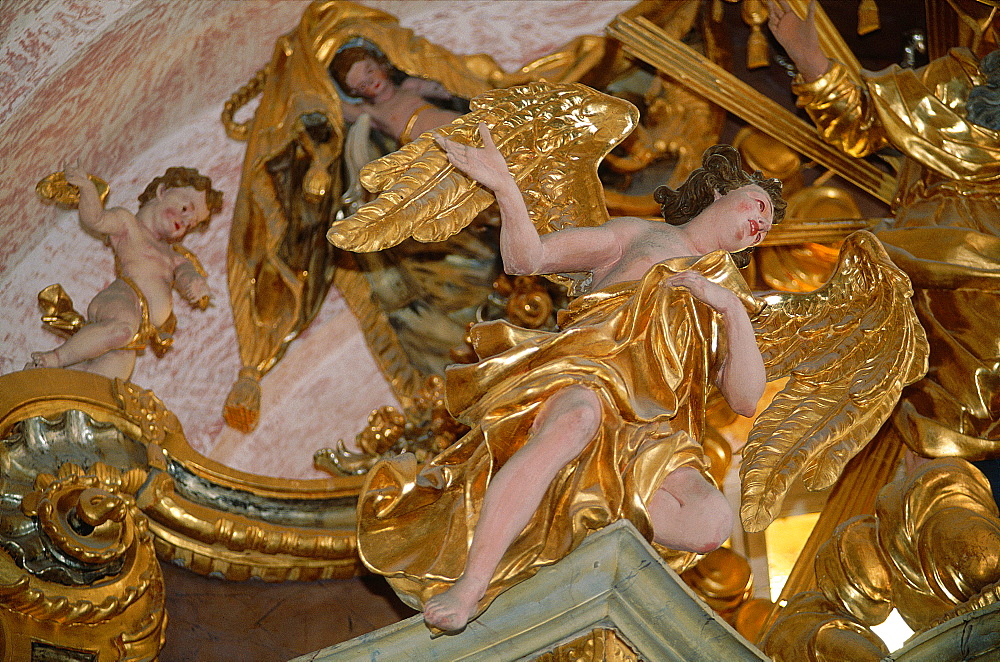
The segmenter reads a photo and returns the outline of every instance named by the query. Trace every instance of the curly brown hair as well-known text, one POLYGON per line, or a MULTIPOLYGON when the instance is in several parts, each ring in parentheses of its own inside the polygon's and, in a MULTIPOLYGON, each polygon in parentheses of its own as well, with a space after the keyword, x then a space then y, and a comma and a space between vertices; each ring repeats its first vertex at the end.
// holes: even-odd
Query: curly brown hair
POLYGON ((390 79, 397 84, 406 76, 395 67, 383 52, 373 47, 358 45, 343 48, 336 53, 328 67, 328 73, 340 88, 343 93, 351 97, 360 98, 359 94, 349 87, 346 78, 352 66, 358 62, 370 60, 387 71, 390 79))
MULTIPOLYGON (((674 225, 681 225, 689 221, 706 209, 716 198, 716 193, 723 195, 744 186, 755 184, 761 187, 771 199, 773 210, 772 224, 776 224, 783 220, 787 204, 781 196, 781 181, 765 177, 759 170, 748 174, 742 167, 742 160, 737 150, 729 145, 720 144, 707 149, 702 158, 702 166, 691 172, 685 182, 676 190, 664 185, 654 190, 654 198, 661 206, 661 213, 665 221, 674 225)), ((738 266, 742 268, 749 264, 753 246, 731 255, 738 266)))
POLYGON ((156 197, 158 188, 162 184, 164 189, 190 187, 196 190, 205 192, 206 204, 211 215, 220 212, 222 208, 223 193, 212 188, 212 182, 210 177, 200 174, 197 169, 185 167, 169 167, 163 175, 153 179, 138 197, 140 208, 148 202, 156 197))

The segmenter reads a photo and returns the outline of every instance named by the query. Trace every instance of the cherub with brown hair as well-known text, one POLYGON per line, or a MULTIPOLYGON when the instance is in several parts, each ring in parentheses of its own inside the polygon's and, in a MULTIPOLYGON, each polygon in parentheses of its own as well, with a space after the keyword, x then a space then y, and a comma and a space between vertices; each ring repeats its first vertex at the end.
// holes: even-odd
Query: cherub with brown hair
MULTIPOLYGON (((447 372, 448 406, 479 425, 470 434, 428 465, 428 476, 441 462, 456 470, 450 457, 476 445, 489 450, 490 460, 469 460, 470 490, 481 502, 478 517, 440 526, 462 530, 461 537, 470 541, 460 575, 423 593, 424 620, 443 631, 459 631, 513 577, 531 573, 537 564, 556 560, 580 542, 583 530, 624 517, 645 528, 655 542, 673 550, 702 553, 718 548, 729 536, 734 518, 725 497, 708 479, 698 440, 706 388, 713 382, 736 413, 752 417, 765 387, 765 368, 748 312, 746 294, 728 254, 742 252, 760 242, 785 211, 778 181, 743 172, 737 152, 729 146, 714 146, 678 192, 665 186, 655 192, 668 223, 630 217, 614 218, 600 226, 569 228, 541 235, 532 222, 524 198, 484 122, 478 125, 484 149, 436 136, 452 165, 494 192, 502 216, 500 249, 507 274, 591 272, 593 295, 581 297, 562 318, 563 330, 540 341, 525 342, 471 366, 452 366, 447 372), (708 319, 722 331, 719 343, 701 342, 708 319), (585 510, 587 526, 569 525, 585 510)), ((363 561, 380 571, 397 563, 384 531, 414 517, 406 508, 412 501, 429 511, 429 502, 453 503, 446 490, 402 490, 389 477, 393 460, 372 469, 359 508, 359 542, 363 561)), ((487 324, 473 329, 474 346, 484 353, 491 327, 487 324)), ((427 575, 455 574, 435 568, 427 575)), ((390 531, 398 541, 411 534, 390 531)))
POLYGON ((757 417, 742 453, 740 518, 748 531, 760 531, 774 519, 789 488, 799 475, 808 489, 826 489, 881 425, 905 385, 917 379, 926 366, 926 343, 909 301, 909 284, 868 232, 849 236, 834 276, 818 293, 754 296, 739 273, 733 256, 760 243, 785 211, 778 182, 743 171, 737 151, 727 145, 712 147, 678 190, 661 187, 654 196, 662 206, 664 222, 634 217, 608 218, 602 196, 590 196, 598 161, 635 126, 637 109, 584 86, 534 83, 480 96, 467 117, 370 166, 383 195, 331 228, 330 240, 353 250, 424 235, 433 240, 470 222, 478 208, 495 200, 501 212, 500 247, 504 270, 512 274, 551 274, 573 280, 578 295, 559 316, 557 332, 524 329, 498 320, 474 325, 469 334, 479 362, 448 367, 444 381, 448 408, 471 431, 422 466, 411 453, 384 459, 369 471, 358 504, 358 554, 369 570, 384 575, 405 603, 423 610, 426 624, 443 631, 460 631, 502 592, 572 553, 586 536, 618 520, 627 520, 679 569, 696 555, 716 548, 728 537, 734 519, 727 500, 713 482, 702 446, 708 408, 716 390, 736 414, 757 417), (786 384, 759 416, 755 415, 766 382, 787 378, 786 384))
POLYGON ((369 115, 377 129, 394 138, 402 145, 424 132, 449 123, 461 114, 438 106, 432 100, 446 101, 453 98, 442 85, 434 81, 408 76, 394 67, 385 55, 373 48, 358 45, 344 48, 337 52, 328 68, 331 77, 346 95, 359 99, 359 103, 342 103, 342 111, 345 119, 353 123, 363 114, 369 115))
MULTIPOLYGON (((66 182, 80 188, 79 213, 81 222, 87 229, 103 236, 114 252, 117 278, 95 296, 88 306, 87 319, 63 344, 53 350, 33 353, 27 367, 73 367, 113 378, 129 379, 133 370, 137 351, 149 347, 160 357, 170 347, 176 322, 172 307, 172 289, 176 289, 193 306, 206 308, 212 292, 196 258, 179 243, 188 232, 209 220, 211 214, 221 211, 222 193, 211 188, 211 179, 192 168, 170 167, 163 176, 155 178, 138 198, 140 206, 136 215, 120 207, 104 209, 96 188, 82 168, 76 164, 65 169, 66 182)), ((66 298, 59 285, 44 289, 50 298, 66 298)))

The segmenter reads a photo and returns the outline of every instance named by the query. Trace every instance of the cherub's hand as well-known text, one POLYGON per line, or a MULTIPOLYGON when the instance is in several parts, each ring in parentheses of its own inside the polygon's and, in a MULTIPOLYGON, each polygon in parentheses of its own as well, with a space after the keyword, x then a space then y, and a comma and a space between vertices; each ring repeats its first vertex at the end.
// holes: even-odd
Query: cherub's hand
POLYGON ((81 188, 86 187, 94 187, 85 171, 80 165, 79 160, 69 164, 65 165, 63 170, 65 179, 68 183, 81 188))
POLYGON ((810 0, 806 20, 800 19, 791 8, 786 0, 768 0, 768 26, 774 36, 792 59, 802 75, 808 80, 814 80, 827 71, 828 61, 821 48, 815 18, 816 0, 810 0))
POLYGON ((485 147, 479 148, 455 142, 438 134, 434 135, 436 142, 445 151, 450 162, 457 168, 470 177, 488 188, 495 190, 513 181, 504 158, 497 148, 485 123, 479 122, 478 130, 485 147))
POLYGON ((677 287, 683 287, 689 290, 693 296, 723 315, 729 314, 736 310, 743 310, 742 304, 733 292, 709 280, 699 273, 694 271, 684 271, 670 277, 667 281, 670 285, 677 287))
POLYGON ((189 280, 183 287, 181 291, 182 296, 193 306, 203 309, 207 308, 212 296, 212 292, 205 278, 198 276, 189 280))

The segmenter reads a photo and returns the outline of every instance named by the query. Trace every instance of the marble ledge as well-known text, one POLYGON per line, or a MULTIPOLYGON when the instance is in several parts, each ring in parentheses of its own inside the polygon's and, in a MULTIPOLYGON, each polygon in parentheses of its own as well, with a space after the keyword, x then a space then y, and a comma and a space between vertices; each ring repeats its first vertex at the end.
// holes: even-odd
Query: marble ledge
POLYGON ((561 562, 541 569, 535 576, 501 594, 486 611, 461 633, 432 638, 420 615, 315 653, 294 658, 291 662, 348 662, 406 660, 412 662, 463 661, 500 662, 532 658, 598 628, 615 629, 642 659, 672 662, 764 661, 769 659, 704 605, 637 532, 633 525, 623 519, 593 534, 561 562))

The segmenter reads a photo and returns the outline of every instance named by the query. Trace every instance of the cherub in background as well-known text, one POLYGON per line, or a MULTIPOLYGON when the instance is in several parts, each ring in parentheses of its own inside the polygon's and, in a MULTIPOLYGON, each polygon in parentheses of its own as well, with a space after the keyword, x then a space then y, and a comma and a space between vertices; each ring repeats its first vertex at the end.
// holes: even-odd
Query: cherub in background
MULTIPOLYGON (((139 197, 140 208, 135 215, 121 207, 104 209, 96 188, 82 168, 76 165, 65 168, 66 181, 80 190, 79 214, 82 224, 88 229, 103 236, 114 252, 117 278, 95 296, 88 306, 86 323, 67 330, 74 334, 54 350, 33 353, 27 367, 72 367, 112 378, 129 379, 133 370, 137 351, 149 347, 160 357, 171 346, 176 320, 173 310, 172 289, 176 289, 192 306, 207 307, 211 294, 206 278, 195 257, 179 243, 189 231, 208 220, 211 214, 221 210, 222 193, 211 188, 211 179, 192 168, 172 167, 151 182, 139 197)), ((51 302, 50 311, 72 307, 60 286, 54 284, 39 294, 40 303, 51 302)))
POLYGON ((347 121, 355 122, 362 113, 370 115, 376 128, 397 140, 402 146, 424 132, 449 123, 458 117, 461 113, 436 106, 431 100, 451 101, 452 97, 440 83, 406 75, 396 69, 380 51, 360 45, 340 49, 329 65, 329 73, 345 93, 361 100, 356 104, 342 103, 342 111, 347 121))

